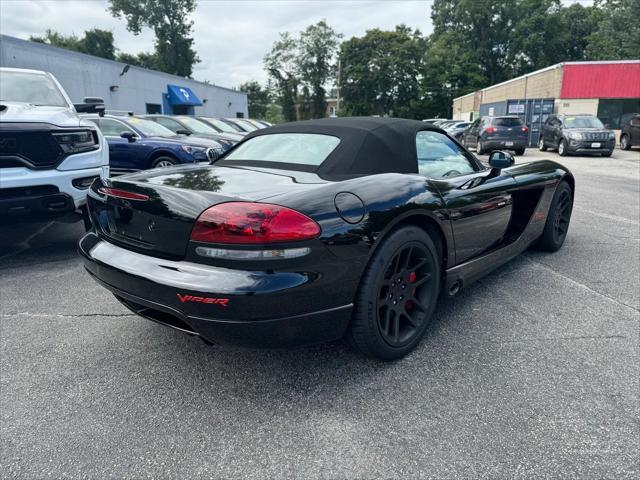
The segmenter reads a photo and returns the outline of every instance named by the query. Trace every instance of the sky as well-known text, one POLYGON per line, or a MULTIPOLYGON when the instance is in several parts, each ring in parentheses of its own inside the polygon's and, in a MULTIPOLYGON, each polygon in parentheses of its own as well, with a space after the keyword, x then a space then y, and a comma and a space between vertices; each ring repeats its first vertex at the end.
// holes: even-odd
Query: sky
MULTIPOLYGON (((346 39, 363 34, 371 28, 390 29, 401 23, 421 30, 423 34, 431 34, 430 7, 433 0, 198 0, 193 17, 193 36, 197 53, 201 61, 194 67, 193 78, 227 87, 235 87, 246 81, 255 80, 266 82, 267 76, 263 69, 262 60, 278 37, 279 31, 297 33, 312 24, 324 19, 346 39)), ((126 20, 114 18, 107 12, 108 0, 0 0, 0 33, 26 39, 33 35, 43 35, 48 27, 66 35, 82 35, 84 30, 95 28, 110 30, 114 33, 116 47, 123 52, 136 53, 153 50, 153 31, 146 29, 138 36, 126 31, 126 20)), ((591 3, 591 0, 564 0, 564 4, 579 1, 591 3)))

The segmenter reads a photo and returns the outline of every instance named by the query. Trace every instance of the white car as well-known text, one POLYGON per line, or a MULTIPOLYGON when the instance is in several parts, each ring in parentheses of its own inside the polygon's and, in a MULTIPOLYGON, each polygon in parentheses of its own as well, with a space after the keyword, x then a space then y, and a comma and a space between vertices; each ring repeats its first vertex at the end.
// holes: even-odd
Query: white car
MULTIPOLYGON (((74 105, 53 75, 42 71, 8 68, 0 68, 0 226, 17 221, 62 218, 74 220, 83 218, 87 190, 93 181, 100 176, 106 178, 109 174, 109 151, 104 138, 95 125, 80 117, 74 105)), ((77 104, 82 111, 90 111, 99 108, 98 104, 77 104)))

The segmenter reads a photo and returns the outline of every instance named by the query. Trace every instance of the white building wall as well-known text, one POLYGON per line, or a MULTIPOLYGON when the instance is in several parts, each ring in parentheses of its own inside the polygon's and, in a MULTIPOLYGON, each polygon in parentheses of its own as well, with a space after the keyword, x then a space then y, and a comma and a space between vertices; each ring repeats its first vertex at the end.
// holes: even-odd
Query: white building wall
POLYGON ((216 117, 236 117, 239 113, 248 117, 247 98, 245 93, 156 71, 131 66, 128 72, 120 76, 125 64, 47 45, 23 40, 0 34, 0 67, 25 68, 48 71, 56 77, 74 102, 81 102, 84 97, 91 96, 104 98, 107 110, 133 111, 136 115, 146 113, 146 103, 163 105, 163 97, 167 92, 167 84, 177 85, 190 88, 202 101, 207 100, 203 105, 195 108, 195 114, 216 117), (110 86, 117 86, 117 91, 111 91, 110 86))

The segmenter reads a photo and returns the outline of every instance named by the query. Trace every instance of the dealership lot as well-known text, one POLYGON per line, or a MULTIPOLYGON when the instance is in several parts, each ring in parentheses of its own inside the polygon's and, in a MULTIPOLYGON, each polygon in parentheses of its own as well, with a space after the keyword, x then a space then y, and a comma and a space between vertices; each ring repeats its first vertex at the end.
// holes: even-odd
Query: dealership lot
POLYGON ((0 462, 3 477, 31 478, 75 476, 148 478, 188 477, 392 477, 419 476, 440 478, 561 476, 632 477, 639 475, 640 409, 640 152, 615 150, 613 158, 565 157, 530 149, 516 163, 550 157, 569 167, 576 177, 577 190, 572 225, 564 248, 554 255, 530 251, 466 290, 459 298, 442 302, 431 330, 418 349, 406 359, 388 365, 366 360, 339 343, 282 351, 256 351, 211 346, 132 315, 84 273, 75 251, 82 225, 42 224, 0 230, 1 379, 0 404, 2 446, 0 462))

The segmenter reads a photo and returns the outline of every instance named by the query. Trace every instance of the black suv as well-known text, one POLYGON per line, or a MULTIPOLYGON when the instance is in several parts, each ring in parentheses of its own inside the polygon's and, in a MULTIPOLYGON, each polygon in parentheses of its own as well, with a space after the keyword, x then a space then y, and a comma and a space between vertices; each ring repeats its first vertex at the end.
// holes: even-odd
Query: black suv
POLYGON ((613 131, 605 127, 597 117, 585 114, 575 115, 554 114, 549 116, 542 128, 538 143, 539 151, 545 151, 549 148, 556 148, 560 156, 579 153, 596 153, 606 157, 611 156, 615 146, 615 135, 613 131))
POLYGON ((514 150, 517 156, 524 154, 528 141, 528 128, 518 116, 502 116, 494 117, 484 116, 475 120, 462 134, 462 144, 468 147, 475 147, 478 154, 490 153, 492 150, 505 149, 514 150))
POLYGON ((633 146, 640 146, 640 114, 633 114, 629 120, 625 122, 621 130, 620 141, 620 148, 624 150, 629 150, 633 146))

